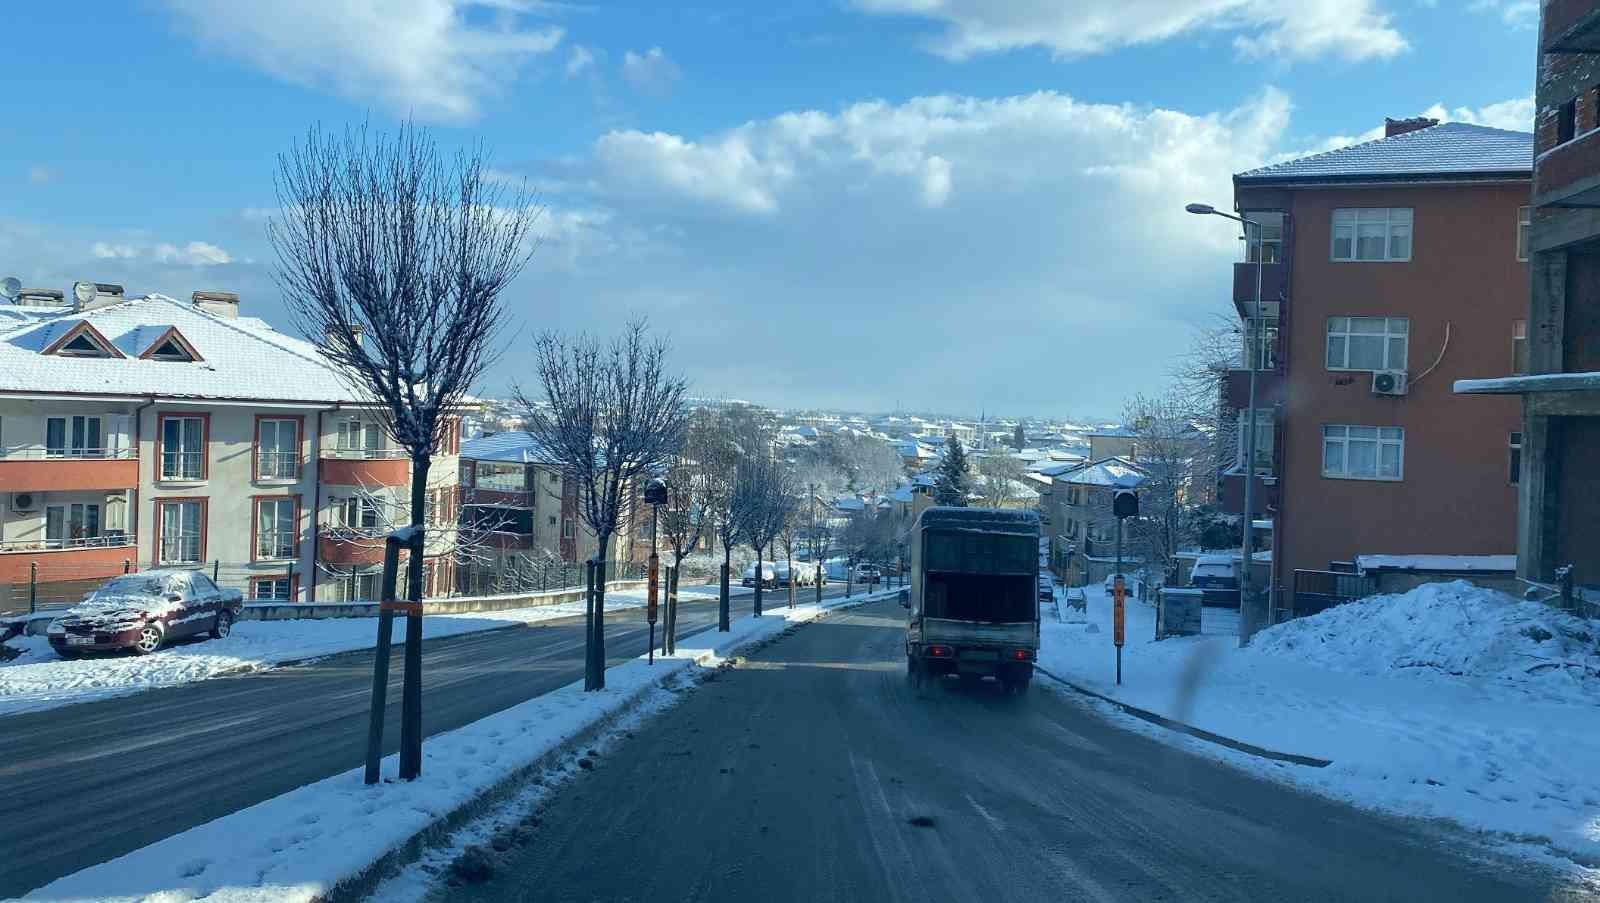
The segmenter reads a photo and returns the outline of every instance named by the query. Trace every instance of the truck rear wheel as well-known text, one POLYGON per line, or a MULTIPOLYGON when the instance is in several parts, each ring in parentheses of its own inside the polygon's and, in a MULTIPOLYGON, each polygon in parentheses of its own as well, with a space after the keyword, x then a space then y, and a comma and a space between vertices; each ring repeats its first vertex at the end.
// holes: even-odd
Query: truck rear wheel
POLYGON ((917 658, 907 651, 907 679, 913 688, 918 689, 922 687, 924 676, 923 668, 917 658))

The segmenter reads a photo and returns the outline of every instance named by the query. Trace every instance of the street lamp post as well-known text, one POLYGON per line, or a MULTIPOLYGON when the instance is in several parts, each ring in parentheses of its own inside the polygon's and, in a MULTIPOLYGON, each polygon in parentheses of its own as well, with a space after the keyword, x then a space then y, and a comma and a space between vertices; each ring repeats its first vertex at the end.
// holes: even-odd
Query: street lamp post
POLYGON ((1257 613, 1253 589, 1253 511, 1255 475, 1255 453, 1257 441, 1257 380, 1264 260, 1264 250, 1261 245, 1261 224, 1257 221, 1220 211, 1208 204, 1190 203, 1185 208, 1190 214, 1215 215, 1238 222, 1245 228, 1248 255, 1250 229, 1254 226, 1256 243, 1256 281, 1253 307, 1247 338, 1246 364, 1248 371, 1248 405, 1245 448, 1245 480, 1240 582, 1241 592, 1241 621, 1240 644, 1246 644, 1259 626, 1271 622, 1270 604, 1265 613, 1257 613))
POLYGON ((652 508, 651 551, 648 561, 647 620, 649 627, 648 660, 653 665, 654 650, 655 626, 658 618, 659 593, 659 557, 657 549, 657 534, 659 507, 667 502, 667 483, 663 480, 658 478, 650 481, 645 487, 644 499, 652 508))

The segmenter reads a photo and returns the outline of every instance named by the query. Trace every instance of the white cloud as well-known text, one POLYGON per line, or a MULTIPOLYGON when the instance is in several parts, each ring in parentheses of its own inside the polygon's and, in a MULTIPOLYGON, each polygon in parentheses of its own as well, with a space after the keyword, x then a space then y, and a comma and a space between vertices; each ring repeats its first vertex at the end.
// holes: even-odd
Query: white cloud
POLYGON ((622 64, 622 76, 638 90, 659 96, 669 93, 681 76, 680 68, 658 47, 653 47, 641 54, 630 50, 625 52, 622 64))
POLYGON ((1505 24, 1520 30, 1537 27, 1539 16, 1539 3, 1535 0, 1475 0, 1470 6, 1471 11, 1496 14, 1505 24))
POLYGON ((586 158, 554 165, 559 203, 576 214, 555 214, 535 263, 539 276, 523 289, 530 311, 555 299, 562 328, 607 330, 619 315, 651 312, 670 332, 699 391, 735 393, 777 403, 981 407, 1019 411, 1116 410, 1127 391, 1152 388, 1184 338, 1184 322, 1226 308, 1227 263, 1239 243, 1224 222, 1200 222, 1182 211, 1185 201, 1229 202, 1232 173, 1258 164, 1275 149, 1290 114, 1287 97, 1270 89, 1233 110, 1199 114, 1141 106, 1085 103, 1054 91, 999 98, 940 96, 857 103, 835 111, 795 111, 708 135, 616 130, 598 140, 586 158), (1129 366, 1128 348, 1153 366, 1129 366))
POLYGON ((334 92, 358 102, 376 101, 394 110, 431 120, 466 121, 476 117, 482 100, 505 89, 528 61, 554 50, 564 35, 560 26, 530 24, 527 15, 544 12, 544 5, 526 0, 392 0, 380 5, 360 0, 275 0, 271 2, 221 3, 210 0, 164 0, 169 8, 204 47, 239 59, 282 80, 334 92))
POLYGON ((226 264, 233 262, 232 256, 225 250, 215 245, 201 241, 191 241, 182 246, 166 243, 157 244, 152 251, 152 256, 157 262, 190 266, 208 266, 226 264))
POLYGON ((568 79, 576 77, 594 66, 596 60, 594 52, 589 48, 580 44, 576 44, 571 47, 568 59, 564 67, 564 77, 568 79))
POLYGON ((57 172, 52 168, 40 165, 36 165, 29 168, 28 173, 28 181, 33 184, 45 184, 54 181, 57 176, 57 172))
POLYGON ((852 0, 854 7, 869 13, 910 16, 944 22, 946 29, 932 44, 933 51, 957 61, 981 54, 1030 47, 1045 47, 1058 57, 1074 57, 1167 40, 1179 35, 1220 31, 1235 32, 1234 47, 1246 57, 1273 56, 1295 60, 1329 57, 1357 60, 1393 57, 1409 46, 1375 0, 1304 0, 1294 4, 1273 0, 1080 0, 1071 4, 1057 0, 852 0))
POLYGON ((1526 132, 1532 132, 1535 114, 1535 100, 1531 93, 1526 96, 1490 104, 1476 109, 1465 107, 1446 108, 1443 104, 1436 103, 1421 114, 1444 121, 1456 121, 1502 129, 1526 132))
POLYGON ((140 255, 138 251, 133 245, 119 243, 110 243, 102 241, 95 241, 90 250, 91 256, 97 259, 132 259, 140 255))

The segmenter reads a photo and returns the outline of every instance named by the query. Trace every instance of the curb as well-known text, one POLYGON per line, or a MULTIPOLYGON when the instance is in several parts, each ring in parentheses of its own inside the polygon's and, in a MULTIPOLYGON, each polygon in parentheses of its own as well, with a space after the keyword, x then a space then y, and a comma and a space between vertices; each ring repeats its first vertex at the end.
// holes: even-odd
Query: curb
POLYGON ((372 893, 383 880, 417 859, 426 849, 511 797, 533 776, 568 754, 573 748, 587 745, 618 720, 636 709, 645 695, 681 671, 708 667, 705 663, 715 657, 730 664, 838 611, 892 598, 886 595, 864 594, 840 599, 835 605, 826 605, 812 620, 790 624, 780 632, 719 656, 711 651, 688 661, 686 665, 666 671, 660 677, 640 686, 635 694, 616 710, 590 724, 531 763, 505 775, 470 800, 443 814, 406 840, 393 847, 348 878, 334 885, 315 898, 320 903, 355 903, 372 893))
POLYGON ((1120 701, 1077 684, 1035 664, 1035 670, 1078 693, 1110 704, 1125 713, 1150 723, 1240 752, 1270 760, 1311 767, 1322 768, 1332 764, 1332 760, 1275 751, 1217 734, 1120 701))

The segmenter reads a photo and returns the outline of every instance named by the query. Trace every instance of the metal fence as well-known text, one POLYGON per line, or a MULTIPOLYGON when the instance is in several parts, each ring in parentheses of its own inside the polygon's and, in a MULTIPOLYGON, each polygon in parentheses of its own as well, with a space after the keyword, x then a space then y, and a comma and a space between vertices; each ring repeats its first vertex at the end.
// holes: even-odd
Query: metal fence
POLYGON ((1314 614, 1333 606, 1372 595, 1376 591, 1375 580, 1371 576, 1352 573, 1298 569, 1293 572, 1293 593, 1290 603, 1292 614, 1297 617, 1314 614))

